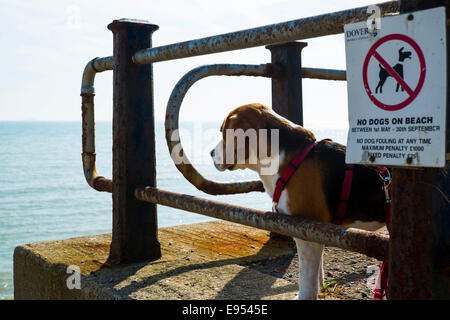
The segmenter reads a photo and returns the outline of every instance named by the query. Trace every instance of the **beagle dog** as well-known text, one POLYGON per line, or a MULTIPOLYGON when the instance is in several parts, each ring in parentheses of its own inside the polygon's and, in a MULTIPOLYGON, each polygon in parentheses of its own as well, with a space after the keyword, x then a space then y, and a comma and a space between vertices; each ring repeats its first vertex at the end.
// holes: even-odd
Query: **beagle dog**
MULTIPOLYGON (((211 153, 215 166, 219 171, 242 169, 251 169, 258 173, 269 196, 273 198, 275 188, 278 179, 290 162, 295 157, 316 140, 312 132, 282 117, 262 104, 249 104, 237 108, 230 112, 221 125, 222 139, 211 153), (244 138, 240 140, 238 134, 231 133, 244 132, 244 138), (250 133, 266 131, 265 135, 250 133), (274 163, 276 170, 268 170, 274 163)), ((332 141, 325 140, 318 142, 295 171, 281 193, 277 207, 279 212, 323 222, 331 223, 337 210, 346 169, 345 158, 346 146, 332 141)), ((345 226, 359 228, 371 231, 377 230, 385 225, 384 204, 384 195, 378 174, 371 168, 360 165, 355 165, 350 197, 345 216, 341 224, 345 226)), ((323 274, 322 259, 324 245, 295 238, 299 260, 299 290, 298 299, 316 299, 320 288, 323 284, 323 274)))

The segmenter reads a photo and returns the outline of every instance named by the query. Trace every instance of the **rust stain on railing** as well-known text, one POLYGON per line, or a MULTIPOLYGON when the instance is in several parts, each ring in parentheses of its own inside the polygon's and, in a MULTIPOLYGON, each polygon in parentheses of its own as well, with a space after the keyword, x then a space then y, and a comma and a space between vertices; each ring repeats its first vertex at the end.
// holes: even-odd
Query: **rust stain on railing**
MULTIPOLYGON (((312 38, 329 35, 342 33, 345 24, 361 21, 368 18, 367 6, 347 10, 310 17, 234 32, 188 41, 152 48, 141 50, 136 53, 133 58, 134 62, 138 64, 147 64, 162 61, 228 51, 278 43, 312 38)), ((398 12, 399 6, 397 1, 391 1, 377 4, 380 9, 382 16, 392 13, 398 12)))
POLYGON ((112 180, 103 177, 98 175, 95 164, 96 159, 95 146, 95 131, 94 108, 94 98, 95 94, 94 83, 96 73, 113 69, 112 57, 107 57, 105 58, 96 58, 90 61, 86 66, 83 74, 81 91, 82 101, 82 155, 83 169, 86 180, 91 187, 98 191, 112 192, 112 180))
POLYGON ((302 78, 319 79, 328 80, 345 81, 346 79, 346 71, 344 70, 323 69, 317 68, 302 68, 302 78))
POLYGON ((150 187, 140 188, 135 190, 135 195, 138 200, 155 203, 204 215, 229 221, 302 239, 361 253, 386 262, 388 255, 389 237, 379 233, 314 221, 293 216, 258 210, 202 198, 158 189, 150 187))

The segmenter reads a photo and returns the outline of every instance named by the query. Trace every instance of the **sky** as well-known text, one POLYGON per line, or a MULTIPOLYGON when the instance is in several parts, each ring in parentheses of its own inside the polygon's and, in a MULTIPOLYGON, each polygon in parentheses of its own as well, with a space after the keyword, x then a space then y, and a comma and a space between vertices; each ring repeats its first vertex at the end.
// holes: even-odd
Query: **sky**
MULTIPOLYGON (((320 1, 300 0, 238 0, 216 1, 199 0, 179 1, 162 0, 94 1, 0 0, 0 41, 2 45, 0 64, 0 121, 81 121, 81 101, 80 92, 82 72, 85 66, 93 57, 112 56, 112 34, 106 26, 115 19, 126 18, 144 19, 160 27, 153 35, 153 46, 159 46, 332 12, 375 3, 370 0, 324 0, 320 1)), ((209 77, 198 82, 190 89, 183 103, 180 114, 180 121, 221 121, 229 111, 238 106, 255 102, 271 106, 270 79, 250 77, 209 77)), ((261 64, 270 62, 270 51, 261 47, 154 63, 154 86, 155 116, 156 120, 163 120, 168 99, 177 81, 190 70, 201 65, 219 63, 261 64)), ((321 127, 344 128, 348 127, 347 98, 346 82, 304 79, 303 83, 304 127, 321 127)), ((309 44, 302 52, 302 65, 306 67, 345 69, 345 51, 343 34, 305 40, 309 44)), ((112 117, 112 70, 96 75, 95 121, 110 121, 112 117)))

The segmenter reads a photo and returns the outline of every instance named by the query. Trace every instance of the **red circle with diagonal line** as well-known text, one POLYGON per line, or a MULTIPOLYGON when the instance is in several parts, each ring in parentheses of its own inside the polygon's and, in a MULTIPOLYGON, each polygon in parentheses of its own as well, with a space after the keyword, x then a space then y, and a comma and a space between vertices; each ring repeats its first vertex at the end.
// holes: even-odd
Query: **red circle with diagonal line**
POLYGON ((380 39, 369 49, 363 65, 363 81, 366 92, 373 103, 378 107, 384 110, 391 111, 400 110, 408 105, 416 98, 423 86, 425 78, 426 68, 424 56, 419 46, 414 40, 407 36, 402 34, 390 34, 380 39), (420 64, 420 74, 416 89, 411 89, 408 85, 376 51, 381 45, 392 40, 397 40, 404 41, 412 47, 416 53, 420 64), (372 56, 379 61, 386 70, 402 87, 408 94, 408 98, 400 103, 393 105, 386 104, 378 100, 373 94, 368 84, 367 73, 369 62, 372 56))

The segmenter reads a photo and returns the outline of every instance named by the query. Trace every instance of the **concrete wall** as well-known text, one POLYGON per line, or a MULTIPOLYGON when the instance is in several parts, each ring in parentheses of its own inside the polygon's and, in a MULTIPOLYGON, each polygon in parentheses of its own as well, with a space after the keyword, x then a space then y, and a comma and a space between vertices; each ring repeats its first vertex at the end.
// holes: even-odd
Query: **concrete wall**
POLYGON ((14 299, 21 299, 172 299, 292 299, 297 293, 297 280, 291 282, 257 270, 251 266, 260 262, 287 256, 292 259, 294 255, 293 251, 286 241, 279 239, 271 239, 268 232, 261 230, 227 222, 218 221, 158 229, 163 256, 161 259, 118 266, 111 266, 106 263, 111 239, 111 234, 89 236, 55 241, 34 243, 18 246, 14 252, 14 299), (67 283, 71 286, 76 285, 76 275, 79 275, 79 288, 69 289, 67 283), (69 265, 79 269, 79 274, 72 271, 67 272, 69 265))

